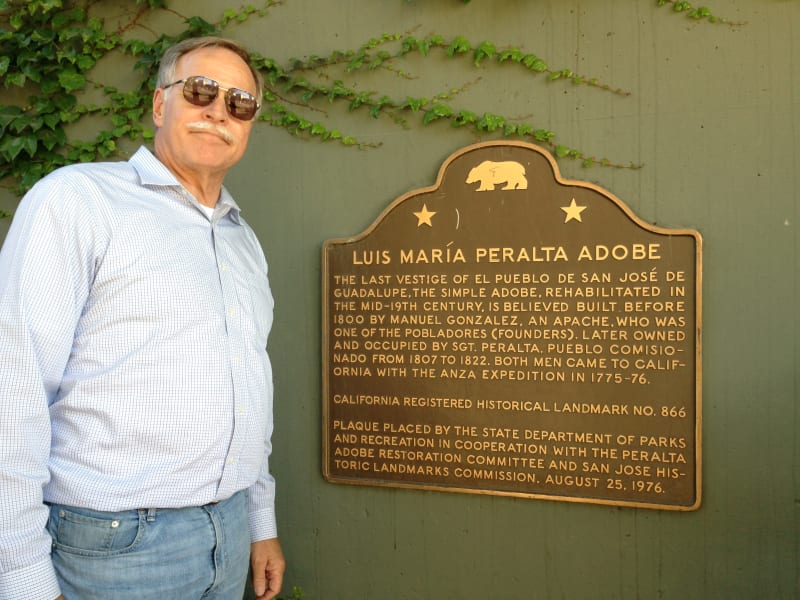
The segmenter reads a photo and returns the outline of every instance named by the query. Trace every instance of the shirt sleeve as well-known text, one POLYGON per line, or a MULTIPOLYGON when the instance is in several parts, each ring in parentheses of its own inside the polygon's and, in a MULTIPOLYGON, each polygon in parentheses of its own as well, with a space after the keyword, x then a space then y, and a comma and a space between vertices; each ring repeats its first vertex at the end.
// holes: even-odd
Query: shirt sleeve
MULTIPOLYGON (((257 481, 248 489, 249 507, 249 523, 251 542, 278 538, 276 513, 275 509, 276 481, 270 472, 269 463, 272 447, 271 439, 274 428, 274 391, 271 360, 265 346, 264 363, 264 377, 265 389, 253 390, 263 398, 266 423, 263 442, 263 456, 257 481)), ((252 250, 258 257, 258 262, 263 273, 263 282, 259 287, 262 298, 262 305, 258 310, 262 312, 265 319, 264 328, 264 346, 272 326, 274 302, 268 279, 268 264, 254 232, 247 226, 251 239, 252 250)))
POLYGON ((275 482, 268 470, 268 461, 265 457, 262 475, 256 483, 248 490, 249 506, 249 523, 251 542, 259 541, 278 537, 275 510, 275 482))
POLYGON ((76 325, 91 286, 97 238, 86 208, 81 205, 78 183, 70 185, 66 174, 54 174, 38 183, 20 203, 0 255, 0 370, 0 499, 0 598, 53 599, 58 595, 58 586, 50 558, 51 540, 46 530, 48 511, 43 502, 43 490, 49 479, 48 465, 51 443, 49 407, 56 400, 63 372, 71 351, 76 325))

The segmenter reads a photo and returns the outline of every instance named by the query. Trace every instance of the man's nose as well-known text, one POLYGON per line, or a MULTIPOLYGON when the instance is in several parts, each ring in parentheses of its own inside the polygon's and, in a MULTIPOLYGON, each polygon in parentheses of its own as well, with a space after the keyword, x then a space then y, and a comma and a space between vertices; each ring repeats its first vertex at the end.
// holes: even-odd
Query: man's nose
POLYGON ((204 109, 204 116, 215 121, 225 121, 228 117, 228 113, 225 101, 224 93, 219 93, 215 99, 208 105, 204 109))

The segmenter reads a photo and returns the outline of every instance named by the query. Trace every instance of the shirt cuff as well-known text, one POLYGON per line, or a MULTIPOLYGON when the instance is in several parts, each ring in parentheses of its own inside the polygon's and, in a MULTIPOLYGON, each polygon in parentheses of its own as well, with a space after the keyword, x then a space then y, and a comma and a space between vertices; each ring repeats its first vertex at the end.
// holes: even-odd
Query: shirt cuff
POLYGON ((265 509, 257 512, 250 513, 249 518, 249 526, 251 542, 260 541, 266 539, 278 538, 275 513, 274 509, 265 509))
POLYGON ((4 600, 55 600, 61 593, 52 562, 49 558, 41 562, 5 573, 0 573, 0 597, 4 600))

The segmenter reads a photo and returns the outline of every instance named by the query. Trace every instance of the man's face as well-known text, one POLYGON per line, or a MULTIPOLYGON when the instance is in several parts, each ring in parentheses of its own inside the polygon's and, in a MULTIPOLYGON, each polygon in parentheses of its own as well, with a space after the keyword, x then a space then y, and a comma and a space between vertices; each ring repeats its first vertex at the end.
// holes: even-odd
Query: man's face
MULTIPOLYGON (((155 141, 156 154, 168 168, 185 179, 215 173, 224 173, 241 158, 246 148, 253 121, 243 121, 231 116, 225 106, 224 93, 221 89, 212 103, 204 107, 192 105, 183 96, 183 84, 178 84, 165 89, 157 88, 153 100, 153 120, 158 129, 155 141)), ((238 55, 224 48, 212 47, 194 50, 182 56, 176 64, 175 81, 192 76, 203 76, 217 81, 222 88, 237 88, 256 95, 256 84, 248 67, 238 55)))

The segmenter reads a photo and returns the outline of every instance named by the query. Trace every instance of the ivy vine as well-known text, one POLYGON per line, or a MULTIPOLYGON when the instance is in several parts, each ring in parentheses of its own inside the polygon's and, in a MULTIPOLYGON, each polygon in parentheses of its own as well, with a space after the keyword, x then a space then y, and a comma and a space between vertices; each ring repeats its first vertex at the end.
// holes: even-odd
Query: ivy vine
MULTIPOLYGON (((167 0, 127 0, 128 20, 113 31, 92 10, 104 0, 0 0, 0 81, 21 100, 0 102, 0 182, 21 195, 48 172, 67 164, 107 159, 117 155, 122 140, 151 140, 154 130, 142 125, 149 110, 160 57, 167 47, 184 38, 205 35, 224 35, 228 27, 255 18, 264 18, 284 0, 267 0, 258 7, 226 8, 214 24, 196 16, 180 15, 167 6, 167 0), (92 78, 94 66, 112 52, 132 58, 137 79, 133 89, 122 90, 92 78), (130 37, 151 11, 169 11, 181 18, 186 28, 175 35, 159 35, 153 43, 130 37), (104 123, 94 139, 78 139, 71 125, 90 116, 104 123), (89 91, 99 92, 100 103, 80 102, 89 91)), ((354 49, 336 50, 325 56, 310 56, 280 64, 275 59, 254 53, 254 63, 265 77, 264 108, 259 120, 295 135, 357 147, 369 146, 328 123, 325 103, 345 104, 350 112, 362 113, 368 118, 388 118, 403 127, 413 118, 426 125, 438 121, 448 121, 453 127, 527 140, 549 147, 558 158, 579 159, 584 166, 601 165, 629 168, 637 167, 592 156, 558 141, 554 132, 542 126, 497 114, 456 107, 455 98, 473 82, 426 97, 397 98, 376 91, 362 91, 344 80, 366 72, 384 70, 398 77, 414 77, 402 68, 403 59, 413 54, 426 57, 436 52, 452 60, 468 60, 476 67, 506 63, 549 80, 589 86, 617 95, 629 94, 595 78, 550 65, 543 57, 514 47, 502 47, 486 39, 475 44, 461 35, 450 39, 435 34, 420 38, 408 32, 375 36, 354 49)), ((667 5, 691 18, 728 24, 705 7, 695 8, 688 1, 656 0, 659 6, 667 5)))
POLYGON ((681 0, 657 0, 658 6, 671 6, 673 10, 678 13, 682 13, 688 18, 696 20, 705 20, 711 23, 722 24, 733 26, 739 26, 745 24, 740 22, 734 22, 716 15, 707 7, 704 6, 696 7, 687 1, 681 0))

